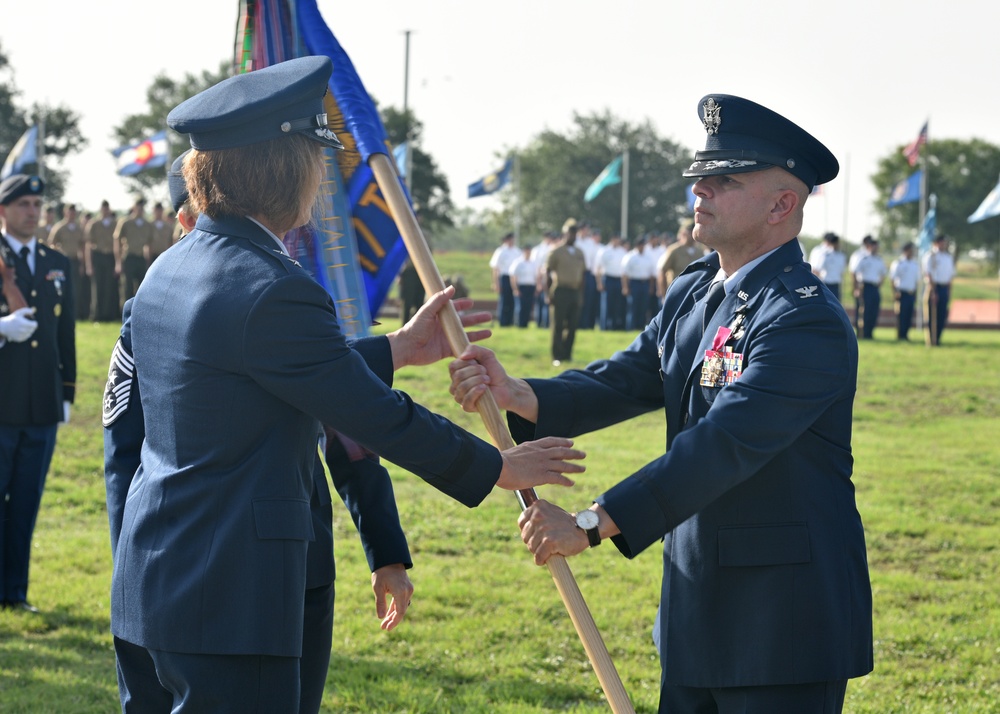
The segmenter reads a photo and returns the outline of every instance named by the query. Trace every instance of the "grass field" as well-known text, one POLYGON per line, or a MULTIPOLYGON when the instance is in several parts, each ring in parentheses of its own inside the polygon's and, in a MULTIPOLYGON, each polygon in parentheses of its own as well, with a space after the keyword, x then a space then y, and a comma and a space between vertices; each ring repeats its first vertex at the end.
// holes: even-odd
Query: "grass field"
MULTIPOLYGON (((855 481, 867 535, 875 605, 875 673, 849 684, 845 711, 855 714, 981 714, 1000 711, 1000 403, 1000 331, 956 331, 945 333, 945 345, 937 349, 880 339, 863 343, 854 430, 855 481)), ((510 493, 494 493, 477 510, 464 509, 410 475, 393 469, 397 499, 416 565, 410 573, 417 589, 405 624, 390 634, 378 630, 365 561, 345 509, 335 511, 338 588, 334 649, 323 709, 328 712, 475 713, 606 712, 607 705, 546 568, 536 568, 516 535, 517 502, 510 493)), ((117 326, 84 324, 78 329, 79 391, 72 422, 61 430, 34 541, 30 598, 43 612, 37 616, 0 611, 0 711, 5 713, 101 713, 117 711, 114 659, 108 625, 110 559, 104 499, 99 404, 117 326)), ((628 562, 610 545, 571 558, 570 564, 637 712, 655 712, 659 667, 649 635, 659 589, 660 552, 654 547, 628 562)), ((540 488, 540 494, 574 510, 663 450, 663 417, 654 415, 577 440, 588 453, 588 470, 573 489, 540 488)), ((514 374, 550 376, 546 330, 503 328, 490 342, 514 374)), ((485 434, 477 416, 462 414, 449 398, 444 365, 401 371, 395 386, 480 434, 485 434)), ((580 365, 623 346, 627 336, 588 331, 579 334, 575 357, 580 365)))

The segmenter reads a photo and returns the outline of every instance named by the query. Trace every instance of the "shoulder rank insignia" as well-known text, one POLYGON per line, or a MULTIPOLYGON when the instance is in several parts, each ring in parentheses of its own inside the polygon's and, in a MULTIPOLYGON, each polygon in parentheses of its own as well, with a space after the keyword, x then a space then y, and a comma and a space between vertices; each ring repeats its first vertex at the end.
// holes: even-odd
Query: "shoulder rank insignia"
POLYGON ((796 288, 796 292, 800 294, 800 299, 810 298, 818 296, 816 291, 818 290, 818 285, 812 285, 799 288, 796 288))
POLYGON ((123 346, 121 338, 119 338, 113 351, 109 365, 108 378, 103 399, 103 410, 102 421, 105 428, 110 427, 128 408, 134 374, 134 359, 123 346))

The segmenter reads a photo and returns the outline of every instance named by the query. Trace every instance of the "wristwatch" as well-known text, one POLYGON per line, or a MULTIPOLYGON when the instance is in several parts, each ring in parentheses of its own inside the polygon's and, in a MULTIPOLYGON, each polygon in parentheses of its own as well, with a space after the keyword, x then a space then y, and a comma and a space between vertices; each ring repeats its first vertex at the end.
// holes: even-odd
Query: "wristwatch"
POLYGON ((595 547, 601 544, 601 537, 598 529, 599 521, 598 514, 594 511, 588 509, 580 512, 575 515, 576 525, 586 532, 591 547, 595 547))

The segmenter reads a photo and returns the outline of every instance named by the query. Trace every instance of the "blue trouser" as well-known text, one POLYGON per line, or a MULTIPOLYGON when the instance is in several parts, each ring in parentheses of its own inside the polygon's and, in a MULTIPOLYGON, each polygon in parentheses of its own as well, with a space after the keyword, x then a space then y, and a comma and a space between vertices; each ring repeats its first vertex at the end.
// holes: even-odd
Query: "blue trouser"
POLYGON ((535 287, 532 283, 527 285, 518 285, 518 294, 516 298, 516 303, 517 325, 520 327, 527 327, 531 320, 531 315, 534 304, 535 287))
POLYGON ((904 340, 908 339, 908 332, 912 324, 916 296, 914 292, 899 291, 898 296, 897 327, 897 339, 904 340))
POLYGON ((621 291, 621 278, 614 276, 604 276, 604 289, 601 294, 601 302, 600 325, 603 330, 623 330, 625 326, 625 297, 621 291))
POLYGON ((931 344, 935 345, 939 344, 941 335, 945 327, 949 312, 950 284, 935 284, 931 289, 935 298, 934 302, 928 301, 927 320, 929 329, 933 328, 931 335, 931 344))
POLYGON ((243 714, 247 712, 297 712, 299 707, 300 691, 299 658, 258 655, 224 655, 179 653, 144 648, 115 637, 114 643, 117 660, 120 697, 123 714, 243 714))
POLYGON ((513 324, 514 306, 514 298, 509 275, 500 276, 499 294, 497 310, 497 317, 500 326, 508 326, 513 324))
POLYGON ((639 280, 629 279, 628 309, 626 329, 635 331, 642 330, 648 322, 647 317, 649 294, 649 280, 639 280))
POLYGON ((862 290, 862 313, 861 318, 862 338, 872 338, 874 329, 877 325, 880 309, 880 292, 878 284, 872 283, 864 283, 862 290))
POLYGON ((582 329, 593 329, 597 319, 599 304, 596 282, 596 278, 593 273, 589 271, 585 271, 584 276, 581 308, 580 313, 579 327, 582 329))
POLYGON ((549 315, 550 307, 547 301, 548 295, 546 290, 540 290, 536 296, 535 321, 537 327, 546 328, 549 326, 549 315))
POLYGON ((43 492, 46 475, 53 455, 57 433, 57 424, 45 426, 14 426, 0 425, 0 579, 0 600, 7 602, 23 602, 27 597, 29 564, 31 541, 43 492))
POLYGON ((838 714, 842 712, 847 683, 846 679, 835 681, 787 685, 710 688, 699 688, 662 684, 658 714, 838 714))

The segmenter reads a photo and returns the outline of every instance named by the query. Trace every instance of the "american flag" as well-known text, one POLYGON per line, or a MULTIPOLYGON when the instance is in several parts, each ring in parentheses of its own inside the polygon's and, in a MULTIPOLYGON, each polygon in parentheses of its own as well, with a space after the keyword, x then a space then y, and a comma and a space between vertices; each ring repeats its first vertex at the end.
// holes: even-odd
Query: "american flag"
POLYGON ((921 148, 927 143, 928 137, 928 122, 925 122, 915 140, 909 144, 903 149, 902 153, 907 160, 910 166, 916 165, 920 155, 921 148))

